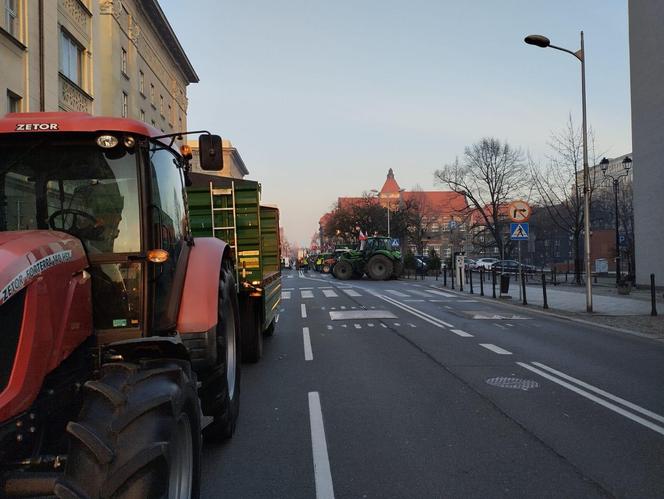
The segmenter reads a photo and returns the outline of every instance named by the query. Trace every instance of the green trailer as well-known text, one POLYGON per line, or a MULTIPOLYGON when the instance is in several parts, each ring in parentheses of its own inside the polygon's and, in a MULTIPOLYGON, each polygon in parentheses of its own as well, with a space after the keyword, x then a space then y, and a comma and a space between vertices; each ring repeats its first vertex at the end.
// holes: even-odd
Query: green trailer
POLYGON ((261 186, 258 182, 203 174, 189 173, 192 185, 187 187, 189 212, 192 232, 195 237, 212 235, 226 241, 230 246, 234 256, 237 288, 239 301, 243 359, 252 362, 258 361, 262 354, 263 335, 273 335, 281 296, 280 245, 279 236, 279 208, 260 204, 261 186))

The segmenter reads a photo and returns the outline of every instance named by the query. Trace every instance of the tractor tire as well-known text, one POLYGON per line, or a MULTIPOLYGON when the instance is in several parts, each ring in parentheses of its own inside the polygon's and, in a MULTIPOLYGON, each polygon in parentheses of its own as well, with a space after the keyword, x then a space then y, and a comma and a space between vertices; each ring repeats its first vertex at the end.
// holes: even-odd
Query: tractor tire
POLYGON ((334 267, 333 274, 337 279, 342 280, 348 280, 352 278, 354 273, 352 265, 349 261, 341 260, 336 263, 334 267))
POLYGON ((388 280, 392 275, 394 268, 392 261, 386 256, 378 254, 371 257, 367 264, 367 273, 372 280, 388 280))
POLYGON ((63 476, 56 481, 54 492, 58 498, 95 498, 108 497, 130 499, 153 497, 186 498, 197 499, 200 493, 201 446, 200 410, 196 378, 185 360, 160 359, 135 363, 107 364, 101 367, 99 380, 85 382, 83 393, 83 405, 77 420, 69 422, 66 429, 70 442, 68 457, 63 476))
POLYGON ((244 362, 255 363, 261 359, 263 350, 262 314, 259 306, 260 302, 245 295, 240 306, 241 311, 240 315, 241 319, 242 337, 242 359, 244 362))
POLYGON ((393 278, 398 279, 403 273, 403 264, 399 261, 395 261, 394 264, 394 268, 392 276, 393 278))
POLYGON ((327 265, 327 264, 322 267, 322 272, 326 274, 330 273, 331 267, 330 269, 330 265, 327 265))
POLYGON ((204 381, 201 391, 203 402, 203 413, 214 418, 213 422, 203 430, 203 435, 207 441, 222 441, 232 437, 239 413, 240 399, 241 361, 239 310, 233 269, 230 264, 225 264, 222 268, 219 291, 218 319, 216 332, 217 338, 217 352, 218 364, 204 381))

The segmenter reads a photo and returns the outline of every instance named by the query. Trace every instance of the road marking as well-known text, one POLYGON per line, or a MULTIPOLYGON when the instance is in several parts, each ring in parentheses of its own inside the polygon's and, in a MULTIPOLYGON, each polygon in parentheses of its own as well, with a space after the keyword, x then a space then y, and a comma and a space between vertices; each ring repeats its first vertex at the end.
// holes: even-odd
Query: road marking
POLYGON ((476 303, 477 301, 478 300, 468 299, 461 299, 463 300, 458 300, 458 303, 476 303))
POLYGON ((409 293, 414 294, 414 295, 427 298, 431 296, 427 293, 422 291, 411 289, 409 289, 409 293))
POLYGON ((532 364, 548 371, 562 378, 575 383, 582 387, 594 392, 622 405, 662 423, 664 423, 664 417, 612 394, 564 373, 547 366, 538 362, 532 362, 532 364))
POLYGON ((386 290, 386 292, 398 297, 406 298, 410 296, 407 294, 405 294, 395 290, 386 290))
POLYGON ((370 327, 374 327, 374 324, 372 323, 368 323, 367 326, 370 327))
POLYGON ((334 499, 333 485, 328 454, 322 413, 319 394, 318 392, 309 392, 308 394, 312 448, 316 496, 317 499, 334 499))
POLYGON ((638 423, 664 436, 664 427, 659 426, 618 406, 604 400, 598 397, 552 375, 546 372, 521 362, 517 362, 518 365, 545 378, 578 394, 633 421, 638 423))
POLYGON ((449 298, 454 298, 457 296, 452 294, 440 291, 434 290, 427 290, 428 293, 432 294, 449 298))
POLYGON ((313 355, 310 337, 309 328, 307 327, 303 327, 303 335, 304 353, 305 361, 309 361, 313 360, 313 355))
POLYGON ((413 328, 414 328, 418 327, 414 324, 409 322, 408 325, 413 328))
POLYGON ((451 329, 451 332, 461 337, 473 337, 473 335, 462 330, 458 329, 451 329))
POLYGON ((356 291, 352 289, 346 289, 342 290, 349 296, 352 297, 358 297, 362 295, 356 291))
POLYGON ((279 322, 280 314, 277 314, 275 318, 275 324, 279 322))
POLYGON ((283 291, 292 291, 295 289, 293 288, 282 288, 283 291))
POLYGON ((353 310, 356 310, 357 307, 353 306, 351 306, 352 311, 353 310))
POLYGON ((481 346, 497 354, 504 355, 511 355, 512 353, 493 344, 478 344, 481 346))
POLYGON ((326 298, 329 298, 338 297, 337 293, 334 290, 330 289, 323 289, 322 291, 326 298))
POLYGON ((341 327, 346 328, 347 328, 347 324, 342 324, 341 327))
POLYGON ((313 298, 313 292, 310 290, 301 290, 301 298, 305 299, 309 298, 313 298))
POLYGON ((346 308, 346 306, 341 306, 340 309, 345 310, 346 308))
POLYGON ((291 292, 289 291, 282 291, 281 295, 281 299, 290 299, 291 297, 291 292))
POLYGON ((301 305, 301 317, 303 318, 307 318, 307 315, 306 306, 303 302, 301 305))
POLYGON ((400 325, 400 323, 394 323, 393 325, 397 327, 401 326, 400 325))
POLYGON ((416 309, 400 302, 390 297, 389 297, 375 293, 375 296, 397 307, 410 313, 415 316, 424 320, 438 327, 443 328, 444 326, 440 320, 416 309))
POLYGON ((325 307, 321 307, 321 311, 322 309, 323 311, 327 308, 325 307))
POLYGON ((333 326, 331 325, 327 325, 327 329, 330 330, 334 329, 333 328, 333 326))
POLYGON ((361 325, 356 323, 354 325, 355 329, 361 329, 361 325))
POLYGON ((404 302, 423 302, 426 300, 420 299, 405 299, 404 302))
POLYGON ((502 325, 497 323, 493 323, 493 325, 501 329, 507 329, 502 325))
POLYGON ((298 289, 302 290, 312 290, 315 288, 311 287, 302 287, 298 289))
POLYGON ((509 323, 504 324, 509 327, 514 327, 514 325, 509 323))
POLYGON ((379 324, 382 326, 380 327, 387 328, 387 325, 383 323, 379 324))

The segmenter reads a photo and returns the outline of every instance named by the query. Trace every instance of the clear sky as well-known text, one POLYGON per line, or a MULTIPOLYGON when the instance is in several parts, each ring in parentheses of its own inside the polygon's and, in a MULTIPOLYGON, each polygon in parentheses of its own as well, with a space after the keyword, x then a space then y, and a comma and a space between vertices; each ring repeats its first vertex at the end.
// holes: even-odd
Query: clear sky
POLYGON ((464 147, 485 136, 498 137, 542 159, 550 133, 563 127, 569 113, 581 124, 580 63, 568 54, 523 44, 525 34, 545 34, 555 44, 575 51, 579 46, 579 30, 585 31, 589 123, 596 130, 598 149, 609 157, 631 152, 627 0, 325 0, 159 0, 202 81, 189 87, 189 125, 191 129, 207 128, 231 140, 238 149, 253 178, 263 183, 263 200, 280 206, 282 222, 289 240, 306 244, 317 229, 317 220, 341 196, 354 196, 383 185, 388 168, 392 168, 401 187, 410 188, 419 183, 425 190, 442 188, 433 184, 433 171, 463 153, 464 147))

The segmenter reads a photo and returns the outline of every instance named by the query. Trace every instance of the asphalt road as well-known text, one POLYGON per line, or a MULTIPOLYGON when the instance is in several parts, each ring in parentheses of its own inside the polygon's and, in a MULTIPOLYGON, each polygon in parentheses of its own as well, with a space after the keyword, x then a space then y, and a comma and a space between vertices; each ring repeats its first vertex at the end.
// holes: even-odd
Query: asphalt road
POLYGON ((266 340, 262 362, 243 366, 241 412, 235 436, 225 445, 204 447, 203 497, 266 498, 317 498, 578 497, 664 497, 664 345, 655 341, 517 310, 411 281, 341 281, 315 273, 284 272, 281 308, 275 335, 266 340))

